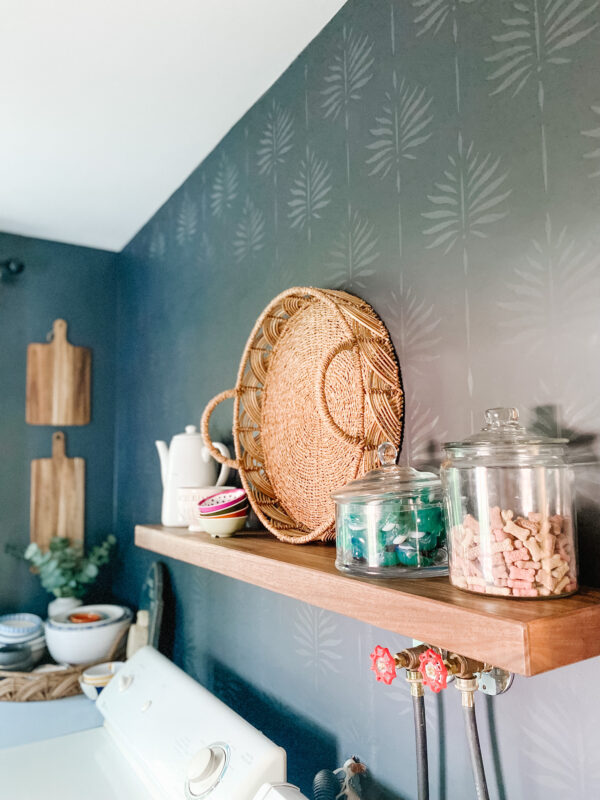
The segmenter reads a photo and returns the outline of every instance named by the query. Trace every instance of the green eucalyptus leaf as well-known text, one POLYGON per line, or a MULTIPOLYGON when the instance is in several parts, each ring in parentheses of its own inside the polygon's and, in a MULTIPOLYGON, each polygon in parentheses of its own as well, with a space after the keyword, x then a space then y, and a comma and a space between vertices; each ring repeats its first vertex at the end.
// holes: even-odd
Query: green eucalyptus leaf
POLYGON ((31 560, 38 555, 40 551, 38 546, 36 542, 31 542, 26 549, 23 557, 27 560, 31 560))

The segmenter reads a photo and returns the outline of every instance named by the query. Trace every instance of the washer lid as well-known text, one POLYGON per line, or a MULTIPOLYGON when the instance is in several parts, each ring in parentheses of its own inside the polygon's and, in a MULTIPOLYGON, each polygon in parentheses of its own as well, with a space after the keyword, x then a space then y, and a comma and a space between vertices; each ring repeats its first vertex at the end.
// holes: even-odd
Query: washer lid
POLYGON ((163 800, 179 800, 197 797, 188 782, 191 776, 194 790, 199 785, 198 766, 190 771, 196 757, 205 748, 218 746, 226 749, 229 757, 225 769, 205 800, 251 800, 262 783, 269 781, 282 781, 285 777, 285 753, 262 734, 153 648, 147 646, 138 651, 121 669, 100 695, 96 705, 105 718, 105 725, 134 767, 148 778, 163 800))

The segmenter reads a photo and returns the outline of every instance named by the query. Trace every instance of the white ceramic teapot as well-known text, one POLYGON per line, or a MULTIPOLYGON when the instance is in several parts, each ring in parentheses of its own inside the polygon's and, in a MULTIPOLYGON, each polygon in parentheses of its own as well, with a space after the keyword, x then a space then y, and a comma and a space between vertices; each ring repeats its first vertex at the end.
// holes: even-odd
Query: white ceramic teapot
MULTIPOLYGON (((163 490, 162 515, 162 525, 181 528, 185 526, 178 514, 178 488, 183 487, 197 487, 220 486, 224 484, 229 474, 229 467, 223 464, 217 478, 217 464, 204 444, 201 433, 198 432, 196 426, 188 425, 185 429, 185 433, 174 435, 169 448, 164 441, 155 441, 160 459, 163 490)), ((223 443, 215 442, 212 444, 227 458, 231 457, 228 449, 223 443)))

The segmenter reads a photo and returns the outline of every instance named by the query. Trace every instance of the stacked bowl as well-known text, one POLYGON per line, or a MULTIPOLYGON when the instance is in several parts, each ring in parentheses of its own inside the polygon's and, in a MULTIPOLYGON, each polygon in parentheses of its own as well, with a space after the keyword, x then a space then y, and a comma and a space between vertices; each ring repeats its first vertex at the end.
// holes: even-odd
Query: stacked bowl
POLYGON ((14 671, 27 671, 40 661, 44 654, 46 646, 42 620, 39 616, 27 613, 17 613, 0 616, 0 669, 14 671))
POLYGON ((120 605, 99 604, 79 607, 72 611, 53 616, 45 623, 46 641, 50 653, 54 660, 62 664, 77 665, 95 662, 109 657, 113 648, 130 626, 133 615, 131 610, 120 605))
POLYGON ((247 495, 244 489, 238 488, 234 489, 225 489, 199 502, 197 508, 198 520, 204 530, 214 537, 225 537, 233 535, 244 527, 248 517, 249 507, 247 495))
POLYGON ((79 681, 83 693, 91 699, 96 700, 101 691, 110 681, 123 665, 124 662, 107 662, 90 667, 83 672, 79 681))

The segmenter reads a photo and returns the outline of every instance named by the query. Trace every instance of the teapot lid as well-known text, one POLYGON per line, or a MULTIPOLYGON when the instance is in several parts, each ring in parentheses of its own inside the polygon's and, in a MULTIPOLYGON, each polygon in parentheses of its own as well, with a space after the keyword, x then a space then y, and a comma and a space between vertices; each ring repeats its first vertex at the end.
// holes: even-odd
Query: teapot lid
POLYGON ((184 433, 179 433, 174 436, 177 437, 201 437, 202 435, 198 430, 197 426, 193 425, 186 425, 184 433))
POLYGON ((378 455, 381 466, 371 470, 362 477, 351 482, 332 493, 331 497, 336 501, 349 502, 360 500, 375 500, 383 496, 391 494, 398 496, 411 496, 424 489, 435 488, 441 486, 439 477, 431 472, 420 471, 410 466, 397 466, 396 461, 399 450, 391 443, 385 442, 378 447, 378 455))

